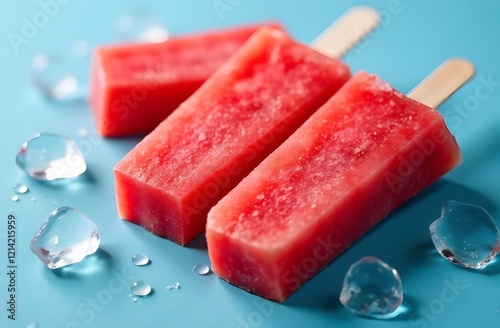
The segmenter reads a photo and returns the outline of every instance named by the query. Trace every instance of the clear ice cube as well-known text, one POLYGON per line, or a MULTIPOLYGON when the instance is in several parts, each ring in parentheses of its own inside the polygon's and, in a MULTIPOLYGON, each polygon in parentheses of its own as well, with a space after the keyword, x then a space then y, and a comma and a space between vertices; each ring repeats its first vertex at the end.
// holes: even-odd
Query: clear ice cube
POLYGON ((79 88, 79 78, 77 77, 76 70, 72 65, 70 60, 61 55, 47 54, 38 54, 32 61, 32 80, 41 92, 49 98, 59 100, 68 98, 75 95, 79 88))
POLYGON ((16 157, 16 164, 27 174, 33 179, 45 181, 53 181, 53 180, 74 178, 80 175, 86 171, 86 166, 85 159, 75 143, 71 138, 51 133, 41 133, 23 144, 16 157))
POLYGON ((98 249, 100 241, 100 236, 96 225, 89 218, 79 211, 70 207, 61 207, 54 210, 36 234, 31 241, 30 246, 31 251, 50 269, 55 269, 59 268, 82 261, 86 256, 94 253, 98 249))
POLYGON ((164 25, 162 19, 153 13, 142 11, 132 11, 121 16, 117 19, 116 26, 116 31, 117 37, 120 41, 135 42, 161 42, 167 40, 169 35, 167 30, 164 25))
POLYGON ((500 235, 498 227, 492 217, 485 209, 480 206, 452 201, 448 201, 443 205, 440 217, 429 226, 431 238, 438 252, 447 260, 453 263, 469 268, 481 268, 488 264, 500 251, 500 235))
POLYGON ((348 309, 354 313, 363 316, 379 318, 391 317, 403 302, 403 296, 402 283, 398 273, 395 269, 378 259, 371 256, 367 256, 352 264, 345 276, 340 298, 341 303, 348 309))

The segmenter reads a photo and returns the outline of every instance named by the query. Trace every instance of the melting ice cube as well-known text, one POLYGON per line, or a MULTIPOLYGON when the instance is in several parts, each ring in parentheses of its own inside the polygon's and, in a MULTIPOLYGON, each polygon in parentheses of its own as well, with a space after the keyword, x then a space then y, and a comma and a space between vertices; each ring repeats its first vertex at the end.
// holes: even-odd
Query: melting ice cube
POLYGON ((100 241, 100 236, 96 226, 91 220, 82 213, 75 209, 70 207, 61 207, 54 210, 30 242, 30 250, 50 269, 55 269, 59 268, 82 261, 88 255, 92 254, 98 249, 100 241))
POLYGON ((39 54, 32 60, 32 78, 34 83, 43 94, 52 99, 64 99, 69 97, 75 95, 79 87, 79 80, 75 73, 75 69, 71 67, 70 60, 60 55, 48 54, 39 54))
POLYGON ((169 34, 165 27, 161 18, 152 13, 144 11, 133 11, 119 17, 116 24, 116 30, 117 38, 121 41, 154 42, 161 42, 167 40, 169 34))
POLYGON ((470 268, 482 268, 492 260, 500 251, 500 235, 499 230, 495 222, 491 216, 486 210, 479 206, 452 201, 448 201, 443 205, 440 217, 430 225, 430 234, 435 247, 442 256, 447 260, 455 264, 470 268))
POLYGON ((40 133, 30 140, 26 142, 24 142, 16 157, 16 164, 33 179, 45 181, 50 181, 60 179, 74 178, 80 175, 86 171, 86 166, 85 159, 75 143, 71 138, 51 133, 40 133))
POLYGON ((341 303, 348 309, 356 314, 364 316, 380 318, 390 317, 399 307, 402 303, 403 299, 402 283, 398 273, 395 269, 375 257, 367 256, 352 264, 345 276, 340 298, 341 303))

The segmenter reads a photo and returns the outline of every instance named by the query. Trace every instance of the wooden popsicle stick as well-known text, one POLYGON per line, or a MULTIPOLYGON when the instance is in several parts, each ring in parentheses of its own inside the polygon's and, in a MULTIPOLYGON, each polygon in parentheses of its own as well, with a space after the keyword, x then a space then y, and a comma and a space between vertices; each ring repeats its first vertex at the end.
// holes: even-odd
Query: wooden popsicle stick
POLYGON ((444 62, 413 89, 407 95, 407 96, 432 108, 436 108, 475 75, 475 67, 469 60, 461 58, 451 58, 444 62))
POLYGON ((316 38, 311 44, 311 48, 323 54, 333 58, 340 58, 369 33, 379 25, 380 19, 379 13, 373 8, 365 6, 361 6, 352 8, 346 12, 316 38))

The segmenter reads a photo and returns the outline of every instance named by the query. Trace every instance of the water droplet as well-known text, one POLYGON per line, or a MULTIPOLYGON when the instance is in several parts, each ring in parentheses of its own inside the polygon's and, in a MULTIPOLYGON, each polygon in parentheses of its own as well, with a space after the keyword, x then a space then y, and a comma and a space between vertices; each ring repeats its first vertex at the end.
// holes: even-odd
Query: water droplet
POLYGON ((134 302, 137 302, 138 300, 139 299, 132 294, 129 294, 129 298, 134 302))
POLYGON ((146 265, 150 263, 150 259, 145 255, 141 253, 136 253, 138 254, 133 255, 131 260, 134 265, 138 266, 142 266, 146 265))
POLYGON ((65 206, 55 209, 50 215, 46 221, 35 235, 31 241, 30 246, 31 251, 50 269, 55 269, 79 262, 88 255, 92 254, 98 249, 100 241, 100 236, 96 226, 89 218, 79 211, 73 208, 65 206))
POLYGON ((252 216, 256 217, 257 216, 259 215, 259 211, 257 210, 255 210, 252 214, 252 216))
POLYGON ((198 274, 199 275, 206 275, 210 273, 211 271, 209 267, 205 264, 196 264, 193 268, 194 272, 198 274))
POLYGON ((352 264, 345 276, 340 298, 341 303, 348 309, 356 314, 369 317, 382 318, 387 318, 392 316, 402 303, 403 299, 403 295, 402 284, 399 275, 396 270, 385 263, 374 257, 367 256, 352 264))
POLYGON ((13 188, 14 192, 19 194, 23 194, 27 192, 29 190, 27 186, 23 184, 18 183, 13 186, 13 188))
POLYGON ((32 79, 35 84, 43 94, 52 99, 65 99, 75 94, 79 86, 79 81, 69 61, 62 56, 49 54, 39 54, 32 60, 32 79))
POLYGON ((80 175, 86 171, 86 165, 84 157, 73 140, 67 137, 51 133, 42 133, 37 135, 23 144, 16 157, 16 164, 27 174, 34 179, 44 181, 51 181, 59 179, 65 179, 74 178, 80 175))
POLYGON ((152 13, 141 11, 135 11, 123 15, 118 18, 116 25, 116 30, 117 38, 121 41, 151 42, 161 42, 168 39, 168 33, 161 18, 152 13))
POLYGON ((448 201, 443 205, 440 217, 430 225, 430 234, 435 247, 442 256, 447 260, 455 264, 470 268, 481 268, 488 264, 500 251, 500 232, 495 222, 489 213, 483 208, 479 206, 452 201, 448 201))
POLYGON ((151 286, 146 282, 144 281, 137 281, 133 283, 130 289, 130 290, 133 295, 140 296, 146 296, 150 294, 152 290, 151 286))
POLYGON ((258 200, 262 200, 266 197, 265 196, 264 194, 260 194, 256 196, 256 199, 258 200))
POLYGON ((15 202, 19 201, 19 196, 17 195, 15 195, 11 197, 11 200, 15 202))
POLYGON ((34 197, 32 197, 31 200, 32 202, 36 202, 38 200, 34 197))

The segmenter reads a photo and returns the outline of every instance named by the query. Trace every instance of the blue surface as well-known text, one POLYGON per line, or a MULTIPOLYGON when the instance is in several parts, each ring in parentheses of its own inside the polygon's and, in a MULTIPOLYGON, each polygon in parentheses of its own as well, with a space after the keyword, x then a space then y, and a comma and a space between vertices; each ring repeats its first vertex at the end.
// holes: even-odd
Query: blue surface
MULTIPOLYGON (((499 83, 492 84, 487 95, 476 93, 485 80, 500 81, 499 3, 492 0, 473 3, 466 1, 359 1, 297 0, 286 4, 282 1, 221 1, 234 4, 220 19, 211 0, 185 1, 141 1, 139 6, 162 15, 173 34, 273 18, 283 21, 300 41, 309 42, 345 10, 356 4, 368 4, 384 11, 382 28, 346 57, 354 72, 362 69, 378 74, 403 92, 408 91, 445 59, 451 56, 465 56, 477 65, 477 76, 438 109, 444 114, 463 151, 463 164, 415 198, 399 208, 283 304, 269 302, 227 284, 214 275, 198 276, 191 271, 194 264, 209 262, 203 235, 185 248, 154 236, 139 227, 122 221, 117 217, 111 169, 139 139, 102 140, 95 137, 93 121, 87 105, 59 105, 46 101, 32 85, 29 75, 29 64, 33 56, 43 51, 68 49, 77 40, 86 40, 92 45, 113 42, 114 20, 121 14, 137 7, 136 1, 69 1, 15 53, 6 36, 11 32, 20 33, 24 17, 31 17, 42 9, 37 2, 12 2, 1 10, 0 83, 2 109, 0 113, 2 150, 0 196, 1 213, 0 230, 0 264, 2 272, 7 271, 7 251, 6 234, 8 213, 14 213, 17 221, 16 321, 8 320, 6 311, 8 276, 2 273, 0 280, 0 327, 24 327, 35 321, 39 327, 335 327, 473 327, 500 327, 500 261, 477 273, 447 263, 434 251, 428 231, 429 223, 439 216, 441 205, 449 199, 478 204, 489 210, 498 223, 500 219, 500 136, 499 83), (350 264, 366 255, 374 255, 398 269, 404 285, 406 312, 389 321, 362 319, 346 311, 338 300, 343 276, 350 264), (64 205, 76 207, 98 223, 102 238, 101 251, 80 264, 52 273, 29 251, 29 241, 53 209, 64 205), (72 136, 85 151, 89 169, 85 175, 67 186, 51 187, 32 181, 15 166, 14 157, 23 142, 41 130, 72 136), (146 280, 154 287, 154 294, 135 303, 130 300, 128 289, 134 279, 146 280), (11 202, 12 184, 24 181, 31 189, 17 202, 11 202), (129 259, 137 252, 145 252, 153 262, 147 267, 133 267, 129 259), (83 127, 91 132, 88 138, 79 137, 77 131, 83 127), (165 286, 180 282, 181 290, 167 290, 165 286)), ((83 60, 78 68, 84 74, 88 69, 88 61, 83 60)))

